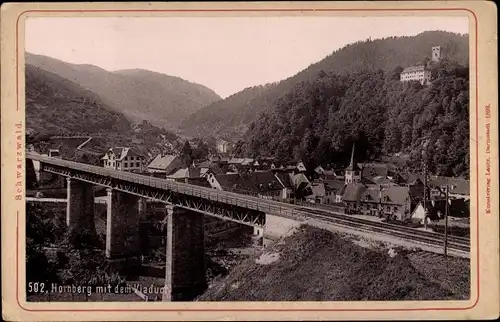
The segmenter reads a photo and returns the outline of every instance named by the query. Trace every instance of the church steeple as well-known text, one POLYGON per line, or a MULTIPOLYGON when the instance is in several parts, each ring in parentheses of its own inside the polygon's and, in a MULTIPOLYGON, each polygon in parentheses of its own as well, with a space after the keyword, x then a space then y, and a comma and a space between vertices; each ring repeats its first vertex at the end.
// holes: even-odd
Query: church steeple
POLYGON ((355 142, 352 147, 352 150, 350 162, 349 166, 346 169, 346 170, 353 171, 359 170, 359 166, 358 168, 357 163, 354 162, 355 142))
POLYGON ((355 147, 355 143, 354 143, 352 148, 350 164, 349 165, 346 169, 345 172, 345 184, 351 184, 361 182, 361 172, 357 164, 354 159, 355 147))

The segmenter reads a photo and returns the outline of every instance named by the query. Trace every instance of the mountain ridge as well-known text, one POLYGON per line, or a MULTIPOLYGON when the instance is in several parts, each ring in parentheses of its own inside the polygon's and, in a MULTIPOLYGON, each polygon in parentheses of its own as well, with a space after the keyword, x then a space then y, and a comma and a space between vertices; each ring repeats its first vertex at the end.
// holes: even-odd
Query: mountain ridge
POLYGON ((26 52, 26 63, 58 75, 76 83, 90 90, 100 96, 103 101, 113 109, 124 114, 129 119, 136 122, 147 120, 154 125, 170 129, 175 128, 182 118, 213 102, 222 99, 214 91, 203 85, 186 81, 181 78, 143 69, 122 70, 112 72, 91 64, 74 64, 50 57, 41 55, 33 54, 26 52))
POLYGON ((325 73, 344 74, 381 69, 388 71, 400 66, 405 67, 419 63, 431 54, 431 47, 437 45, 442 47, 446 57, 465 65, 468 61, 468 35, 464 35, 441 31, 426 31, 415 36, 395 37, 389 37, 380 39, 359 41, 345 46, 334 51, 323 59, 311 65, 305 69, 279 82, 263 85, 267 90, 253 90, 255 95, 248 95, 255 87, 245 89, 223 100, 217 101, 186 117, 181 123, 180 130, 187 134, 206 136, 218 136, 226 138, 238 138, 243 136, 250 124, 258 118, 260 114, 269 112, 279 99, 302 82, 313 81, 325 73), (251 102, 251 107, 247 104, 251 102))

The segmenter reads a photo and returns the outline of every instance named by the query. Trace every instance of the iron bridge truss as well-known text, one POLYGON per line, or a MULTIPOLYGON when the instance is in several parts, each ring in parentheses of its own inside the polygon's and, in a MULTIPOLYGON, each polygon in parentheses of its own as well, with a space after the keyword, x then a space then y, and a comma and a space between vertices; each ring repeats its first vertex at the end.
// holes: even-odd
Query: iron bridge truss
POLYGON ((176 192, 172 190, 162 189, 118 179, 83 171, 41 162, 40 170, 75 179, 85 182, 110 188, 134 195, 161 202, 174 206, 194 211, 225 220, 236 222, 245 225, 259 228, 263 228, 265 224, 265 213, 260 211, 253 210, 222 202, 210 200, 204 198, 176 192))

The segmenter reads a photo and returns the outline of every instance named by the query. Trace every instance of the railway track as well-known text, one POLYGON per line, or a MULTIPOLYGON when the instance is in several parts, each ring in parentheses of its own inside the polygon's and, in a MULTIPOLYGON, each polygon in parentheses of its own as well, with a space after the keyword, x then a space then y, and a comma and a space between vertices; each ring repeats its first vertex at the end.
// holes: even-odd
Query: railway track
MULTIPOLYGON (((308 212, 308 217, 321 220, 340 226, 384 234, 412 241, 420 242, 434 246, 443 247, 444 241, 444 234, 416 230, 412 228, 390 224, 375 222, 333 213, 327 211, 315 210, 306 208, 302 208, 301 211, 308 212)), ((449 236, 448 239, 448 248, 461 251, 470 252, 470 240, 461 237, 449 236)))
MULTIPOLYGON (((235 206, 250 210, 292 219, 302 220, 308 218, 314 218, 344 226, 390 235, 412 241, 418 241, 441 247, 443 243, 443 234, 421 231, 406 227, 391 224, 364 220, 336 212, 309 208, 227 191, 221 191, 209 188, 131 173, 114 170, 40 155, 27 152, 26 158, 44 163, 42 170, 56 174, 70 177, 93 184, 111 188, 161 202, 171 203, 173 197, 178 206, 202 212, 200 199, 208 205, 219 204, 231 207, 235 206)), ((234 212, 225 212, 220 218, 254 226, 262 225, 258 217, 240 217, 234 212)), ((470 252, 470 241, 464 238, 449 236, 449 248, 470 252)), ((215 211, 211 209, 204 212, 210 215, 215 211)))

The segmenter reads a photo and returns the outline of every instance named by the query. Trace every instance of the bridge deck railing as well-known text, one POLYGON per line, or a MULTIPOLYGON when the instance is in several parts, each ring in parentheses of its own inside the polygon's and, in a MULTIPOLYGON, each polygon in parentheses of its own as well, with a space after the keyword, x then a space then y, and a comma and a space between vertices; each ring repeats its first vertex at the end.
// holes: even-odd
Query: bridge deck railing
POLYGON ((244 195, 227 191, 222 191, 210 188, 202 187, 190 184, 172 181, 128 172, 124 172, 106 168, 64 160, 52 158, 31 153, 27 153, 27 158, 54 165, 94 174, 113 178, 159 189, 172 191, 181 194, 185 194, 223 203, 255 210, 265 212, 294 217, 300 216, 299 212, 295 210, 293 205, 248 195, 244 195))

